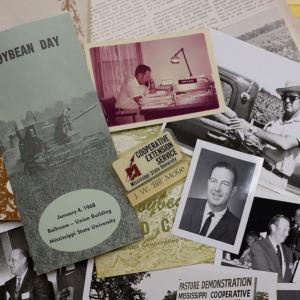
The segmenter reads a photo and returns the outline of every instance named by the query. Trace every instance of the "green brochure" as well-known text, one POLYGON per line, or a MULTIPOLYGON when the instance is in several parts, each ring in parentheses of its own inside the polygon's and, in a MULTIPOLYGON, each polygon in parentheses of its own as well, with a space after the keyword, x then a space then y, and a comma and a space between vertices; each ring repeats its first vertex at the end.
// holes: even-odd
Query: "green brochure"
POLYGON ((116 153, 89 74, 86 65, 82 49, 77 39, 69 14, 55 17, 14 28, 0 33, 0 140, 1 150, 8 173, 32 256, 38 273, 44 273, 128 244, 141 238, 141 231, 136 213, 127 200, 121 186, 113 174, 111 164, 116 158, 116 153))

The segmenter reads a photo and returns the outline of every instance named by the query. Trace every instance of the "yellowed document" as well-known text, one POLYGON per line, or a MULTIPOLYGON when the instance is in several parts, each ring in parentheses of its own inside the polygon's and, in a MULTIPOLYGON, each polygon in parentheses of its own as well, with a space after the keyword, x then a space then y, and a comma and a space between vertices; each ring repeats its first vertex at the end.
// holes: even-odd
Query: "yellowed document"
POLYGON ((182 161, 166 171, 162 174, 154 178, 144 185, 129 193, 127 196, 133 206, 134 206, 153 196, 159 192, 166 189, 171 186, 178 181, 185 178, 187 175, 189 164, 187 161, 182 161))
POLYGON ((176 237, 170 233, 173 223, 174 218, 179 202, 183 185, 182 181, 161 194, 146 201, 140 204, 135 207, 139 217, 144 236, 143 240, 127 246, 115 251, 110 252, 95 258, 97 277, 106 277, 137 272, 141 272, 201 263, 213 263, 215 255, 215 248, 205 245, 189 241, 185 239, 176 237))
POLYGON ((285 0, 214 0, 210 1, 206 0, 172 0, 168 1, 156 0, 132 0, 128 1, 88 0, 88 40, 92 42, 121 39, 144 36, 167 32, 187 30, 206 26, 215 29, 219 30, 254 45, 296 61, 300 61, 298 49, 300 49, 297 35, 292 32, 298 28, 293 28, 285 13, 280 6, 284 5, 286 10, 288 10, 285 0))
MULTIPOLYGON (((179 203, 184 181, 183 179, 166 190, 135 206, 144 235, 144 239, 136 243, 129 245, 118 250, 110 252, 95 258, 96 268, 98 277, 107 277, 116 275, 127 274, 152 270, 156 270, 199 263, 213 263, 215 256, 215 248, 208 246, 192 242, 175 236, 170 233, 177 208, 179 203)), ((120 157, 134 145, 148 142, 159 135, 160 126, 153 126, 144 128, 114 133, 112 135, 115 146, 120 157)), ((189 162, 189 158, 184 156, 183 161, 189 162)))
POLYGON ((69 13, 69 14, 73 21, 74 28, 79 39, 82 43, 86 40, 87 32, 87 12, 86 14, 87 6, 85 0, 43 0, 45 1, 33 0, 15 1, 7 0, 1 0, 0 21, 0 31, 1 31, 20 25, 65 13, 69 13))

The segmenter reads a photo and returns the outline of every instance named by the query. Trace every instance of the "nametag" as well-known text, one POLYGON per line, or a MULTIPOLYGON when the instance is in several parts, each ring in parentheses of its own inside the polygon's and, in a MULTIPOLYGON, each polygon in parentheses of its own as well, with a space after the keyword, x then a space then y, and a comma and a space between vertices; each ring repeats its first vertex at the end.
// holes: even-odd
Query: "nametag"
POLYGON ((160 175, 150 180, 142 186, 127 194, 127 196, 132 205, 135 206, 149 198, 153 196, 159 192, 166 189, 175 183, 186 177, 188 172, 189 166, 189 162, 183 161, 177 164, 164 172, 160 175))
POLYGON ((122 155, 121 158, 113 163, 113 167, 116 173, 119 177, 124 187, 127 192, 127 196, 132 205, 135 206, 158 193, 166 189, 180 180, 186 177, 188 169, 189 163, 188 161, 184 161, 183 156, 178 145, 177 145, 169 132, 165 132, 149 142, 145 143, 133 148, 122 155))
POLYGON ((182 156, 179 146, 175 142, 169 132, 167 132, 160 135, 156 138, 146 143, 132 149, 127 152, 119 159, 113 163, 113 167, 120 179, 126 191, 131 191, 148 181, 155 176, 159 175, 161 173, 181 160, 182 156))
POLYGON ((30 293, 28 292, 24 293, 21 294, 21 299, 29 299, 30 297, 30 293))

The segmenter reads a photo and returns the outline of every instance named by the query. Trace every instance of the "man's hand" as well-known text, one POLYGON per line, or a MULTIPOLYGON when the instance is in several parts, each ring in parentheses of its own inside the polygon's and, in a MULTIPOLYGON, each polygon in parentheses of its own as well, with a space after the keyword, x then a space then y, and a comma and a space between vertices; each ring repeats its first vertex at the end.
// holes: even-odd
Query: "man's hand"
POLYGON ((241 118, 232 118, 234 119, 230 119, 229 125, 231 129, 236 130, 244 130, 248 131, 253 130, 254 126, 253 126, 248 122, 245 120, 241 118))
POLYGON ((143 98, 142 96, 136 96, 138 97, 134 97, 133 99, 138 105, 140 110, 143 98))
POLYGON ((155 83, 152 77, 151 77, 149 82, 150 86, 149 88, 150 92, 150 94, 152 94, 156 92, 155 83))
POLYGON ((264 143, 263 142, 256 134, 259 129, 255 126, 251 125, 250 123, 245 120, 241 118, 232 118, 234 119, 230 119, 229 126, 232 130, 236 130, 240 138, 243 143, 248 149, 249 150, 254 151, 258 151, 256 150, 262 151, 264 147, 264 143))
POLYGON ((259 128, 240 118, 236 118, 238 119, 232 119, 229 124, 230 128, 234 130, 240 130, 248 132, 248 134, 253 134, 262 141, 282 150, 288 150, 299 146, 298 140, 295 136, 285 135, 270 132, 264 129, 259 128))

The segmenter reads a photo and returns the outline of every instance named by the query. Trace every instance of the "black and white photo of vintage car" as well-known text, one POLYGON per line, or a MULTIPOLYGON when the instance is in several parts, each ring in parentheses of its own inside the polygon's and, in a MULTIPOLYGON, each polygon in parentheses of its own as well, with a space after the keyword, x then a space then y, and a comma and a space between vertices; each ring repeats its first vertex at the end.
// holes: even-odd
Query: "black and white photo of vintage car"
POLYGON ((296 83, 300 75, 299 65, 289 60, 250 45, 220 33, 213 32, 213 41, 225 100, 227 107, 223 113, 203 118, 198 118, 171 123, 167 123, 163 128, 170 129, 181 144, 192 153, 197 138, 244 152, 262 156, 265 160, 260 179, 260 184, 279 192, 288 191, 300 194, 300 149, 299 145, 300 119, 300 83, 296 83))

